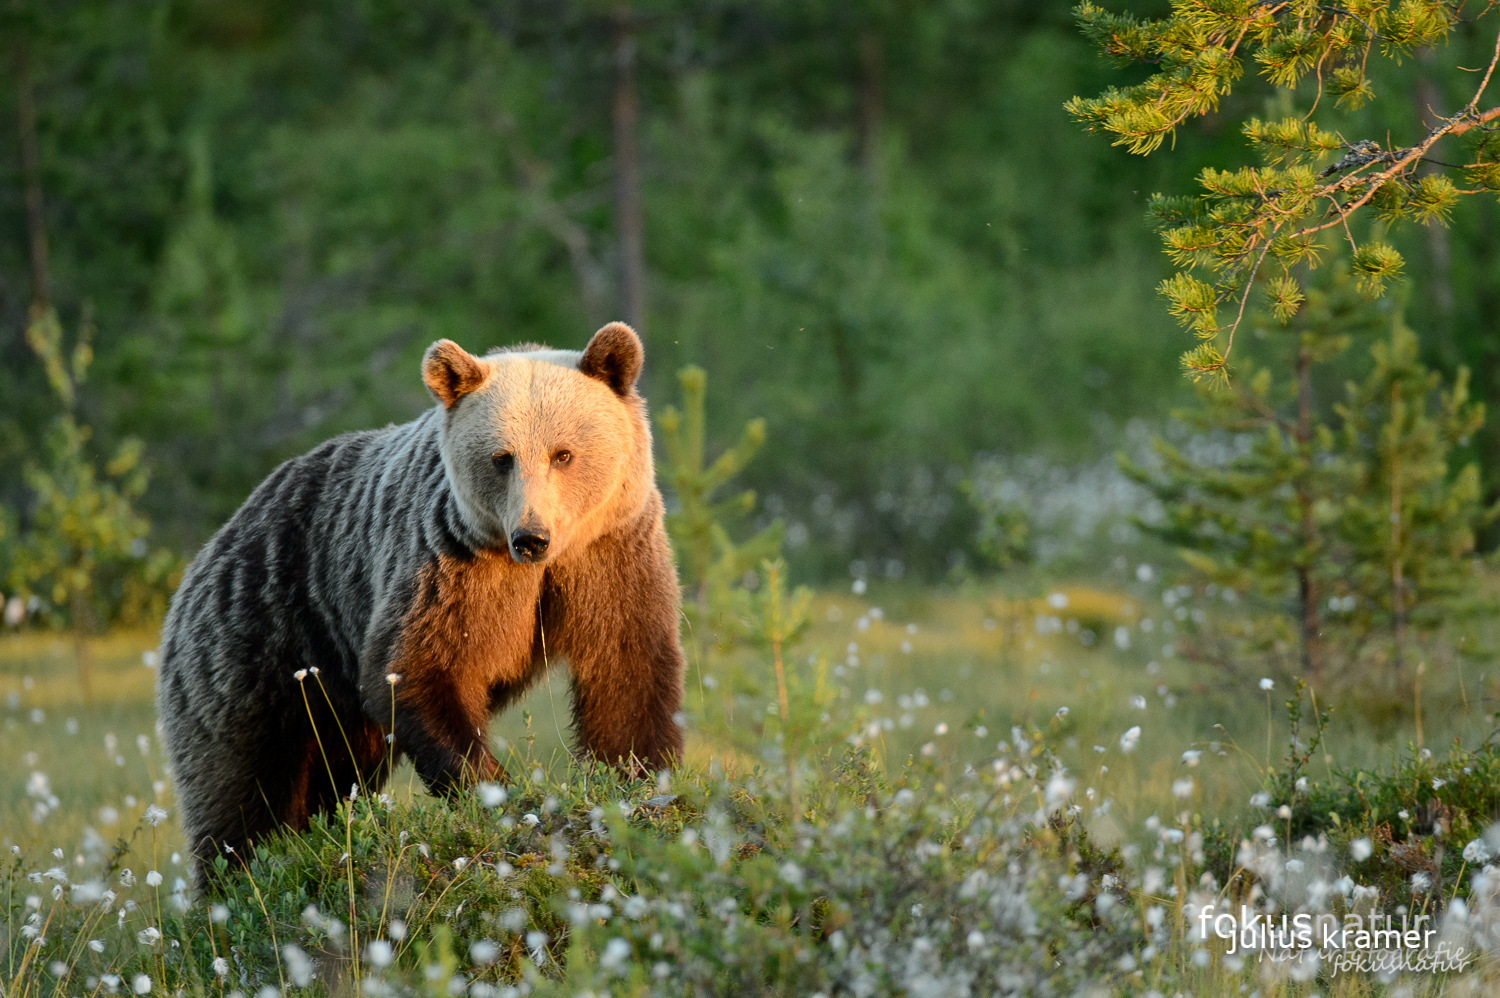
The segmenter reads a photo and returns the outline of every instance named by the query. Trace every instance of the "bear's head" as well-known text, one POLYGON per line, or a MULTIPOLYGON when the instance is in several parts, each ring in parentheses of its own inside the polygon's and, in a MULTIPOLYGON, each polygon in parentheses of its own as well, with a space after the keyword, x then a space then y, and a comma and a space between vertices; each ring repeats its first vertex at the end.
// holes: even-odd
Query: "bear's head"
POLYGON ((424 354, 423 380, 442 407, 441 453, 448 479, 465 523, 495 548, 505 546, 517 563, 539 563, 558 559, 639 515, 654 486, 650 434, 644 402, 634 387, 643 363, 643 345, 633 330, 621 322, 601 327, 582 352, 527 346, 501 349, 477 358, 449 340, 438 340, 424 354))

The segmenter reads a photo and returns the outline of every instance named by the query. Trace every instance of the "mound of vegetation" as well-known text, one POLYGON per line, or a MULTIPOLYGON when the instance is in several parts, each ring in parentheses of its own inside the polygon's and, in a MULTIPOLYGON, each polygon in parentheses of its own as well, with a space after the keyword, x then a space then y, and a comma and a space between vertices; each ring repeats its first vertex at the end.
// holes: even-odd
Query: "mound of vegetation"
POLYGON ((459 995, 578 994, 581 987, 668 994, 827 993, 1072 993, 1081 982, 1108 980, 1139 942, 1119 854, 1098 852, 1063 807, 1069 787, 1055 783, 1025 803, 997 793, 975 774, 950 789, 914 765, 892 784, 879 777, 867 753, 851 749, 799 795, 802 819, 793 823, 772 773, 680 775, 671 794, 650 783, 622 783, 609 772, 577 768, 563 781, 524 780, 506 790, 492 784, 452 801, 424 799, 408 805, 360 793, 306 833, 279 835, 248 856, 221 856, 209 896, 195 903, 135 878, 110 866, 111 892, 98 881, 70 885, 58 869, 51 903, 24 892, 19 865, 12 872, 9 926, 39 929, 10 951, 21 958, 14 982, 48 983, 114 992, 160 986, 199 992, 258 994, 263 988, 459 995))
MULTIPOLYGON (((1327 886, 1350 898, 1356 885, 1391 909, 1442 911, 1456 898, 1469 898, 1480 879, 1495 870, 1490 861, 1500 859, 1500 749, 1493 737, 1470 749, 1455 741, 1443 756, 1413 745, 1389 767, 1330 769, 1330 778, 1317 781, 1307 772, 1321 745, 1327 715, 1314 717, 1314 732, 1305 744, 1297 737, 1303 719, 1300 683, 1296 699, 1288 702, 1291 742, 1284 766, 1267 774, 1265 788, 1248 802, 1257 813, 1248 820, 1211 823, 1205 834, 1206 867, 1220 883, 1231 884, 1238 876, 1264 880, 1266 865, 1256 857, 1274 845, 1274 856, 1329 857, 1301 867, 1313 883, 1320 872, 1336 869, 1346 875, 1327 886)), ((1284 877, 1269 878, 1279 886, 1284 877)))

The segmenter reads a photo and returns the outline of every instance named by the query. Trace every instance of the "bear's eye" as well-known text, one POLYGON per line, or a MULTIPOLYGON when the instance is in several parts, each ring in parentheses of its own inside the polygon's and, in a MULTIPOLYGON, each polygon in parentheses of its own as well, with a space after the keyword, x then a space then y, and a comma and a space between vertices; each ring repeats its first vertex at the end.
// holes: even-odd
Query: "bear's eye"
POLYGON ((553 461, 556 465, 565 466, 569 464, 573 459, 573 455, 571 451, 565 449, 557 452, 553 457, 553 461))
POLYGON ((513 469, 515 460, 513 455, 509 453, 502 453, 494 456, 492 460, 497 472, 503 475, 508 475, 513 469))

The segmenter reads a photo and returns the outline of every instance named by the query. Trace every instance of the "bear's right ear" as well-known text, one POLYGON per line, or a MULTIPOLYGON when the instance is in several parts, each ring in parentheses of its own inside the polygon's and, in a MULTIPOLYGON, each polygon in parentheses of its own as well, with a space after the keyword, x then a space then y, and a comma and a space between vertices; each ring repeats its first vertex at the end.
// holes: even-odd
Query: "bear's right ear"
POLYGON ((478 388, 483 383, 486 373, 484 365, 476 358, 451 340, 441 339, 432 344, 424 354, 422 369, 424 383, 435 397, 447 408, 451 408, 460 398, 478 388))

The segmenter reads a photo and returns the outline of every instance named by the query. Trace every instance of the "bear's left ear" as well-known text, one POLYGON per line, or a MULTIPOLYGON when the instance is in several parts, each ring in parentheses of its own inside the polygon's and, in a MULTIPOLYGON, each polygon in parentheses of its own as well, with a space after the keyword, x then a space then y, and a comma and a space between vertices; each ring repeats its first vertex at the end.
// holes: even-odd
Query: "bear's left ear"
POLYGON ((584 374, 604 382, 620 397, 628 396, 633 390, 643 365, 643 345, 631 327, 621 322, 611 322, 596 332, 586 348, 580 361, 579 370, 584 374))
POLYGON ((478 388, 483 383, 486 373, 484 365, 475 357, 451 340, 441 339, 432 344, 424 354, 422 369, 424 383, 445 408, 451 408, 460 398, 478 388))

